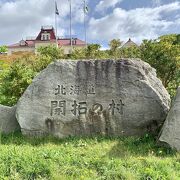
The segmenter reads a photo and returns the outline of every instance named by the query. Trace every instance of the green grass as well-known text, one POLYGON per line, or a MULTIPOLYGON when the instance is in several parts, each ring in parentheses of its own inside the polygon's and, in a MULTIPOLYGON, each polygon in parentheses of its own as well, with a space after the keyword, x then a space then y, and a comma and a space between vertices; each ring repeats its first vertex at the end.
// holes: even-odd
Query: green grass
POLYGON ((0 180, 7 179, 7 180, 12 179, 18 180, 19 179, 38 179, 77 180, 85 179, 90 180, 103 180, 107 179, 112 180, 119 179, 126 180, 134 180, 138 179, 143 180, 180 180, 180 154, 167 148, 158 147, 153 137, 147 135, 141 138, 114 138, 102 137, 80 138, 69 138, 62 140, 60 140, 50 137, 36 139, 24 137, 19 133, 8 135, 0 135, 0 180))

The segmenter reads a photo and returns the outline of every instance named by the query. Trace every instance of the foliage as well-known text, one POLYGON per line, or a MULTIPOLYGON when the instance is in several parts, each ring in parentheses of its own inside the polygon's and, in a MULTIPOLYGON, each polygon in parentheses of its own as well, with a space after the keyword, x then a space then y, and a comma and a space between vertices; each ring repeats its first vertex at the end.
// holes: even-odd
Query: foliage
POLYGON ((0 46, 0 53, 7 52, 7 46, 0 46))
POLYGON ((109 57, 109 55, 107 51, 100 50, 101 46, 97 44, 91 44, 86 47, 88 48, 74 48, 74 51, 73 49, 72 54, 70 54, 69 58, 72 59, 108 59, 109 57))
POLYGON ((176 44, 180 44, 180 33, 179 35, 178 33, 177 38, 176 44))
POLYGON ((0 71, 4 69, 3 68, 4 62, 2 61, 0 61, 0 71))
POLYGON ((32 79, 35 75, 37 73, 33 71, 32 64, 34 62, 30 61, 32 59, 20 59, 22 60, 17 60, 12 63, 8 68, 3 70, 0 75, 0 103, 6 105, 14 105, 27 87, 32 81, 32 79))
POLYGON ((19 133, 15 134, 7 135, 1 135, 0 144, 1 142, 0 155, 0 179, 62 179, 67 180, 71 179, 74 180, 105 179, 109 180, 116 179, 138 180, 147 179, 159 179, 163 180, 170 179, 178 180, 180 177, 180 154, 169 149, 157 146, 154 138, 147 135, 143 137, 139 138, 132 137, 126 138, 97 137, 81 138, 76 137, 58 140, 58 139, 50 137, 40 138, 30 138, 24 137, 19 133))
POLYGON ((49 47, 47 48, 43 48, 39 49, 40 55, 34 56, 27 55, 29 56, 23 56, 19 59, 13 60, 9 66, 1 65, 1 67, 4 70, 0 72, 0 104, 7 105, 12 105, 16 104, 18 100, 24 92, 29 85, 31 84, 32 80, 38 72, 45 68, 51 63, 53 59, 58 58, 59 58, 61 54, 59 53, 62 51, 56 51, 57 50, 52 48, 54 47, 49 47), (58 54, 52 54, 50 53, 54 50, 58 54), (45 49, 48 51, 46 53, 45 49))
POLYGON ((86 50, 86 57, 89 59, 99 59, 100 57, 100 50, 101 46, 98 44, 92 44, 88 45, 88 46, 86 50))
POLYGON ((48 58, 51 58, 51 60, 54 60, 63 58, 64 56, 63 50, 61 48, 57 48, 57 47, 53 45, 49 45, 47 46, 43 46, 39 47, 37 51, 39 54, 39 55, 44 56, 48 58))
POLYGON ((110 50, 113 51, 117 50, 121 45, 121 43, 120 39, 114 39, 110 41, 109 44, 110 50))
POLYGON ((97 59, 99 58, 100 59, 110 59, 109 50, 101 50, 99 53, 99 55, 97 59))
POLYGON ((114 39, 110 41, 109 45, 110 49, 108 53, 109 53, 109 58, 117 59, 120 58, 140 58, 141 56, 141 52, 139 47, 135 46, 128 47, 124 48, 126 47, 121 47, 122 43, 120 40, 121 39, 114 39))
POLYGON ((86 59, 86 48, 74 48, 72 52, 72 55, 71 53, 69 58, 72 59, 86 59))
POLYGON ((141 52, 139 47, 133 46, 132 47, 120 48, 118 51, 118 58, 140 58, 141 56, 141 52))
POLYGON ((141 46, 141 59, 147 62, 153 67, 157 70, 157 74, 161 79, 165 87, 169 89, 174 90, 179 86, 180 76, 180 44, 178 44, 178 36, 174 34, 175 35, 168 35, 162 36, 157 39, 153 40, 144 40, 142 45, 141 46), (173 86, 172 88, 172 84, 174 84, 173 86))
POLYGON ((120 39, 114 39, 110 41, 109 45, 110 49, 109 54, 115 58, 116 60, 118 56, 118 50, 120 47, 122 43, 121 43, 120 39))
POLYGON ((47 56, 48 57, 44 56, 38 55, 40 56, 36 56, 34 59, 35 63, 34 61, 33 68, 33 72, 34 70, 37 74, 38 73, 44 69, 53 61, 53 57, 47 56))

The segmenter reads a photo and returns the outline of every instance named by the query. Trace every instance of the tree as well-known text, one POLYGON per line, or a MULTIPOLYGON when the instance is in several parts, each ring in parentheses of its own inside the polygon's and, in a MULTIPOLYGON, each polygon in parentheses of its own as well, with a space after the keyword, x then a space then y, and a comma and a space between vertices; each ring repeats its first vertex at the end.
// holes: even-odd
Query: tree
POLYGON ((118 58, 140 58, 141 56, 141 52, 139 48, 140 47, 134 46, 130 47, 122 48, 118 49, 118 50, 117 54, 118 58))
POLYGON ((116 60, 118 53, 118 49, 120 48, 121 44, 121 43, 120 39, 114 39, 112 40, 111 40, 109 44, 110 50, 110 55, 114 57, 116 60))
POLYGON ((178 35, 174 34, 172 35, 168 35, 162 36, 157 39, 153 40, 144 40, 143 43, 140 48, 141 50, 141 58, 148 63, 157 70, 157 74, 161 79, 164 85, 167 89, 174 89, 174 90, 179 86, 180 74, 180 45, 178 42, 178 35), (172 81, 174 85, 172 86, 172 81))
POLYGON ((79 48, 74 48, 71 54, 70 55, 70 59, 85 59, 86 57, 86 48, 82 48, 78 49, 79 48))
POLYGON ((101 46, 98 44, 92 44, 88 45, 88 46, 86 50, 86 57, 89 59, 96 59, 100 58, 100 50, 101 46))
POLYGON ((109 59, 110 58, 109 54, 109 50, 100 50, 99 54, 99 58, 102 59, 109 59))

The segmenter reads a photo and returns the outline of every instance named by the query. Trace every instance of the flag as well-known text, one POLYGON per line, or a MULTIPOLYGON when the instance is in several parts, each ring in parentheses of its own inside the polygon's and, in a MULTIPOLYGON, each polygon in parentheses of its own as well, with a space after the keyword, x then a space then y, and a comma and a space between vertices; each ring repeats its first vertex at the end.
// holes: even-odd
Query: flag
POLYGON ((86 15, 89 11, 89 9, 86 3, 86 1, 84 1, 84 13, 86 13, 86 15))
POLYGON ((55 0, 55 14, 58 15, 59 15, 59 12, 57 6, 57 2, 55 0))

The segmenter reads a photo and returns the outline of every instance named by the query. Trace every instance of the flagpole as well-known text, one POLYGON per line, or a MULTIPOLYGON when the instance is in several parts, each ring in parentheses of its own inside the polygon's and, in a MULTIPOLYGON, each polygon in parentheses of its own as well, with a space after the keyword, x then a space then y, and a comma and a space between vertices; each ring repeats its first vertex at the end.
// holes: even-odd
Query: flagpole
POLYGON ((69 0, 70 6, 70 39, 71 51, 72 53, 72 9, 71 0, 69 0))
POLYGON ((87 37, 86 24, 86 1, 84 0, 84 11, 83 9, 84 13, 84 31, 85 45, 87 49, 87 37))
POLYGON ((56 37, 56 44, 58 48, 57 34, 57 16, 55 12, 55 25, 56 37))
POLYGON ((58 48, 58 43, 57 30, 57 14, 56 9, 57 11, 57 4, 55 0, 55 26, 56 40, 56 45, 58 48))

